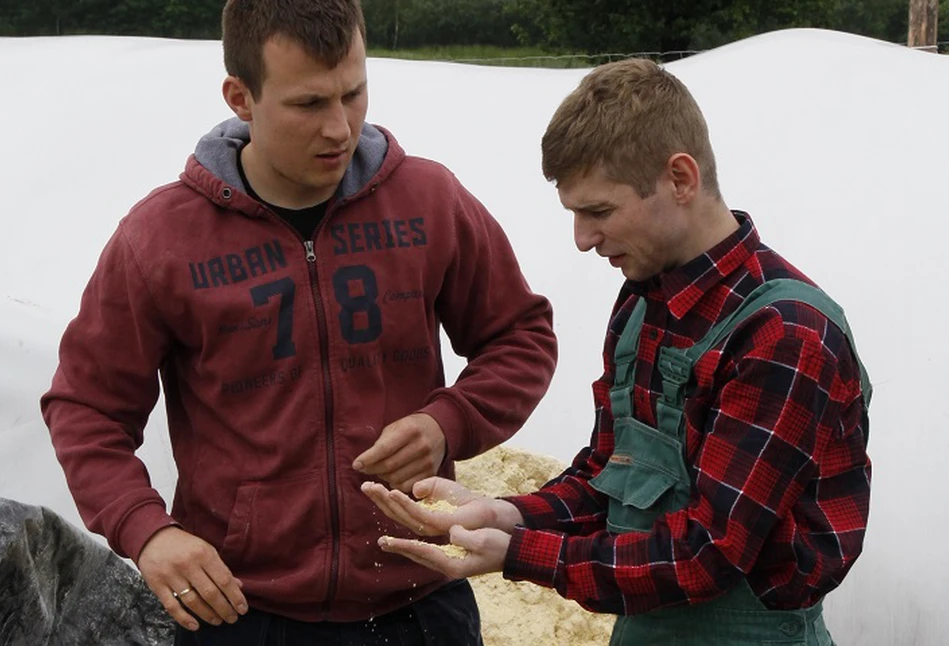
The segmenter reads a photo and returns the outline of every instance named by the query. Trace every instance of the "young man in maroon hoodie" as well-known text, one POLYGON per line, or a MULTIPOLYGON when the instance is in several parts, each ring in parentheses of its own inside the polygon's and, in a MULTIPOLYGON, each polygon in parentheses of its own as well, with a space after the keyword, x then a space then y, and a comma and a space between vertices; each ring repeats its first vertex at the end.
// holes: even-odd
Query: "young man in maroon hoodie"
POLYGON ((448 499, 459 509, 440 514, 374 482, 363 488, 390 516, 423 535, 451 534, 452 542, 469 550, 465 559, 452 559, 434 547, 400 538, 380 539, 381 545, 453 577, 491 572, 553 588, 589 610, 617 615, 610 646, 759 646, 763 644, 832 645, 822 617, 822 598, 838 586, 861 553, 869 513, 870 463, 867 452, 870 387, 841 309, 799 270, 762 242, 748 213, 730 210, 722 199, 706 123, 696 102, 682 82, 649 60, 628 60, 603 66, 590 73, 555 112, 542 141, 544 175, 556 183, 562 205, 573 214, 576 247, 596 252, 626 277, 606 326, 603 375, 594 383, 595 421, 592 439, 561 475, 531 495, 496 500, 474 495, 458 484, 438 477, 418 482, 413 491, 418 498, 448 499))
POLYGON ((469 586, 377 549, 380 534, 406 532, 379 512, 359 491, 367 478, 407 492, 415 482, 432 475, 453 476, 453 460, 472 457, 506 440, 522 425, 549 385, 557 356, 548 301, 530 291, 501 227, 446 168, 405 154, 390 132, 365 122, 368 98, 364 22, 358 0, 230 0, 224 8, 225 99, 236 115, 202 138, 177 182, 155 189, 121 221, 82 297, 79 314, 63 335, 58 369, 41 408, 83 520, 121 555, 133 559, 150 587, 179 624, 177 644, 480 644, 478 610, 469 586), (162 384, 179 478, 170 515, 135 454, 162 384), (453 386, 445 386, 439 344, 442 326, 468 365, 453 386))

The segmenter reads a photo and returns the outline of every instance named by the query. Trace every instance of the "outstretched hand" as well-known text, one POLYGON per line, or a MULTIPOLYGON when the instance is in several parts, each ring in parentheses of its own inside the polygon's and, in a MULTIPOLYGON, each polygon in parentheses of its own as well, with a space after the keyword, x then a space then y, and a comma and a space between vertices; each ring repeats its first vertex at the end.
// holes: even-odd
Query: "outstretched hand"
POLYGON ((450 544, 464 549, 464 554, 456 556, 448 554, 443 546, 416 540, 381 536, 378 543, 383 551, 400 554, 422 565, 452 578, 463 578, 502 570, 505 558, 511 538, 510 534, 497 529, 487 528, 471 531, 459 526, 455 526, 450 529, 450 544))
POLYGON ((495 518, 494 504, 499 501, 473 493, 459 483, 440 477, 434 477, 417 482, 411 492, 418 498, 418 502, 396 489, 389 490, 383 485, 372 482, 364 482, 361 489, 388 517, 421 536, 434 536, 448 534, 451 527, 458 525, 468 529, 478 529, 492 526, 495 518))

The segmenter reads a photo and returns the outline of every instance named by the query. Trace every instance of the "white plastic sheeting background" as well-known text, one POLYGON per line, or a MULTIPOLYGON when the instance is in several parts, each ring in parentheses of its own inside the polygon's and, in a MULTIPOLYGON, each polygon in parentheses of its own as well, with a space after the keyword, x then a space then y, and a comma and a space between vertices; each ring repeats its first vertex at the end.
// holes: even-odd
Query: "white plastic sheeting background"
MULTIPOLYGON (((727 203, 752 213, 765 241, 810 274, 845 307, 875 386, 871 440, 874 475, 871 520, 864 556, 827 604, 827 619, 840 646, 938 645, 949 630, 944 608, 949 599, 948 486, 942 470, 949 456, 947 397, 949 354, 944 325, 949 316, 943 281, 949 276, 946 163, 949 146, 949 59, 850 35, 814 30, 793 30, 760 36, 668 65, 694 92, 708 119, 727 203)), ((77 309, 79 296, 103 245, 120 217, 153 187, 175 179, 199 135, 230 114, 219 95, 223 72, 220 43, 95 37, 0 39, 0 122, 3 126, 0 270, 0 496, 49 507, 79 523, 36 404, 55 367, 59 334, 77 309)), ((550 116, 585 71, 512 69, 425 62, 370 60, 371 121, 390 127, 410 153, 434 158, 448 165, 505 225, 532 286, 552 299, 562 358, 549 394, 511 444, 568 461, 588 439, 592 423, 590 383, 599 373, 603 331, 621 276, 599 258, 578 253, 572 243, 572 220, 540 173, 539 140, 550 116)), ((156 486, 170 501, 175 479, 162 413, 151 420, 142 454, 156 486)), ((453 357, 447 367, 453 376, 463 364, 453 357)))

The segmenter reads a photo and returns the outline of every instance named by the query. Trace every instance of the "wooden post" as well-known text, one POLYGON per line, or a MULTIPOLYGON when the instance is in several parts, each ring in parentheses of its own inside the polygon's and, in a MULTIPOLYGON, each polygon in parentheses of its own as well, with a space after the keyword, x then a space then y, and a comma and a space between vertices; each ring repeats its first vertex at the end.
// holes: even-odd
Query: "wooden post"
POLYGON ((395 0, 394 5, 394 28, 392 46, 392 51, 396 50, 398 46, 399 30, 399 1, 395 0))
POLYGON ((909 0, 909 19, 908 46, 933 52, 937 52, 937 42, 938 0, 909 0))

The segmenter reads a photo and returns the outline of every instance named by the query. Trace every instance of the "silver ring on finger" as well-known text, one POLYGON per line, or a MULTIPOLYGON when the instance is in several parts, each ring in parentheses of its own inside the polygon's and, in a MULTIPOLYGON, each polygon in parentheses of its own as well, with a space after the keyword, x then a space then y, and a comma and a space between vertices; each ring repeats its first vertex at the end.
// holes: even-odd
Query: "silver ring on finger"
POLYGON ((193 591, 191 587, 188 587, 183 590, 179 592, 172 591, 172 594, 174 598, 179 599, 185 595, 192 592, 193 591))

